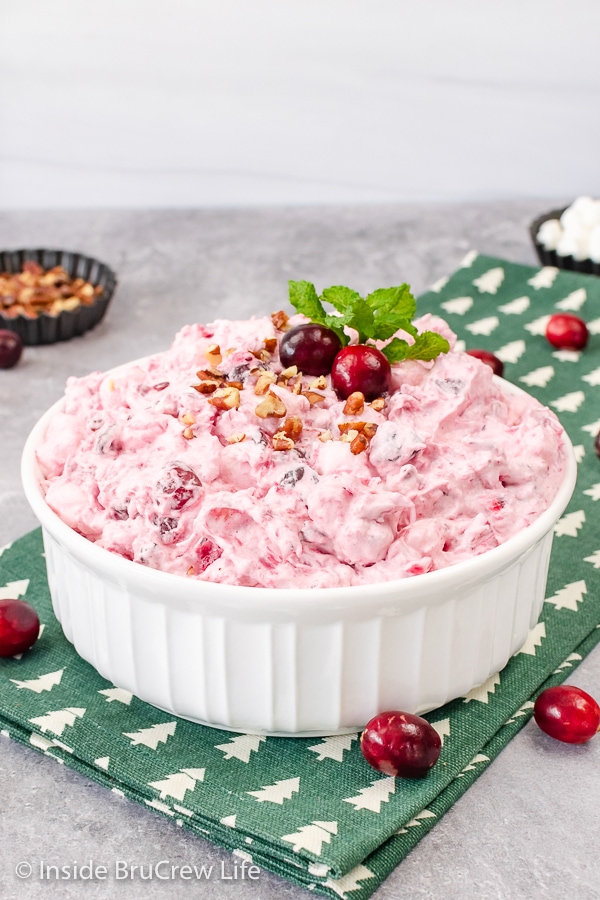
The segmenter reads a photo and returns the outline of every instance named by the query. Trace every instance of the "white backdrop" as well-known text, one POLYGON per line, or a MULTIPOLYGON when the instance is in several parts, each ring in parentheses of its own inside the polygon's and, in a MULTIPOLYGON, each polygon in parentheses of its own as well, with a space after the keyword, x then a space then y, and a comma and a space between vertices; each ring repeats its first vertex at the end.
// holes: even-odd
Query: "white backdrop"
POLYGON ((167 0, 0 0, 0 208, 71 207, 133 207, 363 202, 481 200, 514 197, 600 195, 600 68, 598 61, 600 6, 595 0, 501 0, 167 0))

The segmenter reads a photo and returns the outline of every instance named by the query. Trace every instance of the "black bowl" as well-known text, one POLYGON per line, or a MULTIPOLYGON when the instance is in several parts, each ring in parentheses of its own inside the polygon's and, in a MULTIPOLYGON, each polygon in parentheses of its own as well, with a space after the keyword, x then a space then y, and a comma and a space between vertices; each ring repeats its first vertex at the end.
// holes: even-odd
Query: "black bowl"
POLYGON ((535 219, 530 226, 530 235, 540 261, 544 266, 552 266, 564 270, 574 271, 585 274, 600 275, 600 264, 589 259, 577 260, 571 255, 565 256, 557 254, 555 250, 548 250, 536 240, 540 226, 546 221, 553 219, 559 219, 567 207, 560 209, 551 211, 535 219))
POLYGON ((105 314, 117 284, 116 274, 106 265, 95 259, 82 254, 68 251, 45 249, 21 249, 0 252, 0 272, 17 273, 21 271, 24 261, 34 261, 45 270, 61 265, 72 278, 80 277, 94 286, 102 286, 103 292, 89 305, 81 305, 73 310, 65 310, 56 315, 41 312, 35 319, 21 314, 12 319, 0 313, 0 328, 15 332, 20 336, 24 344, 29 346, 53 343, 70 339, 86 332, 99 323, 105 314))

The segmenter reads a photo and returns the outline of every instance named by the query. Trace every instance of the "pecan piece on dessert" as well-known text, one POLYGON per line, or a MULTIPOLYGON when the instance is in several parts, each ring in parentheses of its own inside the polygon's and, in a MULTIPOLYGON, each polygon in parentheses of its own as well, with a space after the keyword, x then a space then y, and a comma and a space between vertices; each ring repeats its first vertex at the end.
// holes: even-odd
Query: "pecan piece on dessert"
POLYGON ((380 412, 385 408, 386 402, 383 397, 379 397, 372 401, 370 405, 375 411, 380 412))
POLYGON ((270 385, 276 382, 276 374, 270 371, 266 371, 260 373, 254 388, 254 393, 259 396, 265 395, 269 391, 270 385))
POLYGON ((188 426, 183 430, 182 434, 183 436, 186 440, 190 440, 194 438, 195 436, 191 427, 192 426, 188 426))
POLYGON ((369 440, 374 436, 379 426, 376 423, 366 422, 362 430, 362 434, 369 440))
POLYGON ((291 438, 286 436, 284 432, 280 431, 273 435, 272 444, 274 450, 283 451, 294 449, 295 444, 291 438))
POLYGON ((357 455, 364 451, 368 445, 368 441, 364 434, 358 433, 351 442, 350 447, 351 452, 355 455, 357 455))
POLYGON ((271 317, 274 327, 279 330, 287 330, 286 327, 288 324, 288 316, 282 309, 271 314, 271 317))
POLYGON ((286 418, 284 423, 283 430, 284 434, 295 441, 299 438, 302 432, 303 426, 302 420, 297 416, 291 416, 286 418))
POLYGON ((308 401, 311 407, 318 403, 322 402, 326 399, 324 395, 311 391, 301 391, 301 396, 305 397, 308 401))
POLYGON ((192 425, 196 423, 194 415, 190 412, 186 412, 181 416, 181 420, 183 424, 188 425, 192 425))
POLYGON ((277 338, 273 337, 264 339, 265 348, 269 353, 273 353, 277 346, 277 338))
POLYGON ((220 346, 217 344, 211 344, 207 349, 204 354, 208 361, 211 366, 216 366, 222 362, 222 356, 220 346))
POLYGON ((325 376, 320 375, 310 383, 309 387, 312 389, 322 390, 326 389, 327 385, 327 381, 325 376))
POLYGON ((202 394, 212 394, 217 390, 219 386, 219 382, 210 380, 212 381, 203 381, 196 385, 191 385, 196 391, 202 394))
POLYGON ((228 443, 231 444, 240 443, 244 441, 246 437, 245 433, 241 432, 237 432, 239 433, 234 433, 230 435, 227 439, 228 443))
POLYGON ((355 415, 359 414, 363 411, 365 399, 363 392, 357 391, 350 394, 347 399, 343 411, 344 415, 355 415))
POLYGON ((319 433, 318 438, 321 442, 325 442, 333 440, 331 433, 328 429, 326 431, 319 433))
POLYGON ((362 432, 365 427, 367 423, 360 421, 354 421, 350 422, 346 422, 338 423, 338 427, 339 431, 343 434, 347 434, 350 430, 354 430, 357 432, 362 432))
POLYGON ((269 391, 264 400, 259 403, 255 410, 256 415, 262 418, 273 417, 282 418, 286 415, 287 411, 283 402, 276 394, 269 390, 269 391))
POLYGON ((281 377, 286 380, 286 381, 295 376, 298 375, 298 368, 296 365, 292 365, 283 370, 280 374, 281 377))
POLYGON ((237 409, 240 404, 240 393, 238 389, 234 387, 225 387, 217 390, 209 397, 208 402, 218 409, 223 410, 237 409))
POLYGON ((207 368, 198 370, 195 375, 202 381, 206 380, 210 380, 223 381, 225 376, 216 368, 212 367, 207 368))

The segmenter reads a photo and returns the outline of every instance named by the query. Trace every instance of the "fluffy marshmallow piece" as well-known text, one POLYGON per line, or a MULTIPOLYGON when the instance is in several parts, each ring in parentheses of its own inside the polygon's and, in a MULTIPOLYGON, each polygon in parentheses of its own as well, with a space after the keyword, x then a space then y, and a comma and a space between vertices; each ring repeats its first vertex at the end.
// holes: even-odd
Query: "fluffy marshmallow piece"
POLYGON ((561 225, 558 219, 549 219, 542 223, 537 234, 537 240, 549 251, 556 249, 559 243, 563 233, 561 225))

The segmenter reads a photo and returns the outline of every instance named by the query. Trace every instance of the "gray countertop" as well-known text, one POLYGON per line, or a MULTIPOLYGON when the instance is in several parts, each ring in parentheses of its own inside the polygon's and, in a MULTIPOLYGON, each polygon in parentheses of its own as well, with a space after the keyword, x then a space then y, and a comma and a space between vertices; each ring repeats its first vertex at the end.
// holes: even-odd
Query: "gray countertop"
MULTIPOLYGON (((469 248, 531 265, 537 263, 527 235, 527 223, 538 213, 562 204, 555 200, 450 206, 302 207, 294 209, 0 213, 0 248, 45 246, 78 250, 108 262, 119 274, 119 287, 105 321, 86 336, 53 346, 26 349, 20 365, 0 373, 0 547, 36 526, 19 485, 19 457, 26 435, 41 413, 61 395, 66 377, 104 368, 165 348, 176 330, 186 322, 269 312, 285 304, 287 278, 304 278, 320 285, 346 283, 360 291, 407 280, 417 293, 456 267, 469 248)), ((221 878, 221 864, 227 875, 230 855, 148 810, 126 801, 46 757, 0 736, 0 897, 5 898, 107 898, 202 897, 270 900, 277 897, 306 898, 311 894, 263 871, 258 880, 241 882, 221 878), (174 865, 214 864, 213 877, 207 882, 141 880, 56 882, 40 880, 38 873, 20 882, 14 868, 22 860, 39 866, 39 860, 56 865, 93 863, 114 869, 117 860, 145 866, 167 859, 174 865)), ((376 892, 375 898, 459 898, 463 900, 535 898, 600 898, 600 857, 597 851, 600 796, 600 739, 578 748, 551 742, 530 722, 376 892)), ((589 656, 570 680, 593 694, 600 694, 600 652, 589 656)))

